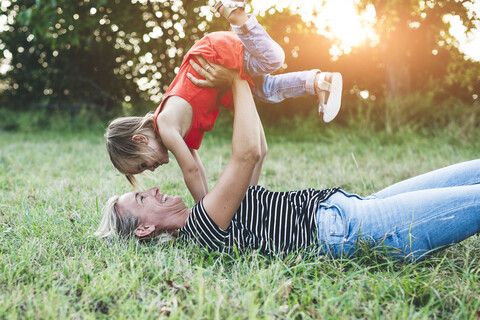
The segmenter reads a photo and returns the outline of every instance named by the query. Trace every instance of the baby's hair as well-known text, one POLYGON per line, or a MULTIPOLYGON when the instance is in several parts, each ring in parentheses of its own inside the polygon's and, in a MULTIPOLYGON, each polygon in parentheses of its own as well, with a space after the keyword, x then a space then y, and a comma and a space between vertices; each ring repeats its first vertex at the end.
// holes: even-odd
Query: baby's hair
POLYGON ((147 146, 132 139, 134 135, 139 134, 151 137, 155 137, 154 113, 150 112, 143 117, 121 117, 114 120, 110 123, 105 134, 106 142, 106 147, 111 161, 114 166, 120 173, 124 174, 127 179, 132 186, 137 189, 141 187, 133 174, 127 172, 127 166, 132 163, 139 160, 139 158, 154 158, 154 152, 147 146))

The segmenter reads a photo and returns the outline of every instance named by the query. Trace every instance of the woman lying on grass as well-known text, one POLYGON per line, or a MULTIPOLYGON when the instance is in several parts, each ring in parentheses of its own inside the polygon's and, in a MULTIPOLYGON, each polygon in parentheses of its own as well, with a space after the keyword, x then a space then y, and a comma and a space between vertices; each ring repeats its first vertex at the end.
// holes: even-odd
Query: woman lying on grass
POLYGON ((143 192, 134 192, 112 197, 107 203, 101 223, 96 233, 99 237, 134 236, 142 240, 166 234, 178 239, 194 242, 210 250, 228 253, 239 251, 256 250, 265 255, 273 255, 307 251, 336 258, 361 254, 366 242, 372 248, 384 251, 394 258, 412 262, 423 259, 426 255, 461 241, 480 231, 480 159, 454 165, 415 177, 393 185, 367 197, 361 197, 336 188, 321 190, 311 189, 287 192, 273 192, 258 186, 248 186, 254 170, 260 157, 261 133, 258 124, 260 120, 256 111, 248 83, 240 79, 237 73, 231 71, 235 107, 232 143, 232 156, 214 187, 190 210, 180 197, 163 195, 157 187, 143 192))

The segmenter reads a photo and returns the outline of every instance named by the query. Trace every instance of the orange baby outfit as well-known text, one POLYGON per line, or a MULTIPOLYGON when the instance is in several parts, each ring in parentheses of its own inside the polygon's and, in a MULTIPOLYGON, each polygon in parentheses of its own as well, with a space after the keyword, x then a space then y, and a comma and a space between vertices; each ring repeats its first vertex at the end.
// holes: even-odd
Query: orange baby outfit
POLYGON ((212 130, 219 111, 219 104, 229 109, 233 108, 232 90, 230 89, 220 95, 220 89, 216 88, 202 88, 195 85, 186 77, 188 72, 198 78, 202 78, 193 68, 188 61, 198 54, 208 61, 232 69, 239 70, 241 78, 249 81, 251 87, 253 88, 253 83, 249 76, 244 73, 243 66, 243 52, 244 48, 242 43, 236 34, 232 32, 213 32, 203 38, 193 45, 184 58, 179 71, 177 75, 167 90, 161 103, 154 114, 155 124, 155 129, 158 135, 157 125, 156 121, 164 103, 171 96, 177 96, 182 98, 190 104, 193 110, 193 117, 192 124, 184 139, 187 146, 192 149, 199 149, 203 138, 204 132, 212 130))

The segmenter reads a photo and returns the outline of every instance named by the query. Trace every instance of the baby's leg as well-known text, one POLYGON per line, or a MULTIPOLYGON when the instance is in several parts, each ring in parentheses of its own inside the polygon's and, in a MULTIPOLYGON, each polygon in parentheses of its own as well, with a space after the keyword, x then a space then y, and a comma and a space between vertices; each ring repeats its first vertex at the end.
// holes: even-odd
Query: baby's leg
POLYGON ((333 120, 338 113, 341 105, 342 79, 339 73, 332 74, 315 70, 296 72, 274 76, 270 75, 281 67, 285 59, 284 50, 273 40, 259 23, 254 15, 247 15, 242 7, 230 12, 227 18, 232 28, 244 45, 244 70, 252 79, 256 86, 253 92, 256 97, 267 103, 277 103, 289 98, 293 98, 311 95, 317 95, 320 103, 319 108, 319 116, 322 112, 325 123, 333 120))
POLYGON ((244 68, 246 73, 252 77, 268 74, 276 71, 283 65, 285 58, 284 50, 273 40, 259 23, 254 15, 247 15, 248 18, 244 24, 240 25, 231 24, 232 29, 238 36, 244 45, 244 68))
POLYGON ((253 90, 253 94, 262 101, 268 103, 277 103, 289 98, 293 98, 311 95, 315 95, 316 92, 315 87, 315 79, 320 70, 311 70, 309 71, 305 71, 286 73, 278 75, 270 75, 270 74, 254 76, 252 78, 255 84, 255 88, 253 90))
POLYGON ((255 16, 251 14, 247 15, 244 8, 246 1, 236 0, 223 0, 217 2, 215 9, 225 17, 229 22, 232 28, 244 45, 244 70, 250 77, 274 72, 280 68, 284 62, 285 56, 283 50, 268 34, 265 30, 258 22, 255 16))

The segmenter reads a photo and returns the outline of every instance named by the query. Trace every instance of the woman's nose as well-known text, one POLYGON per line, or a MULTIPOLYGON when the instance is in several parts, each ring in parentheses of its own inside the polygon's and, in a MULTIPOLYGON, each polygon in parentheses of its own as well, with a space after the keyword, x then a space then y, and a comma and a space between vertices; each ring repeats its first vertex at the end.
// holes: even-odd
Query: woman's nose
POLYGON ((158 187, 154 187, 150 189, 152 191, 153 195, 156 195, 158 193, 159 189, 158 187))

